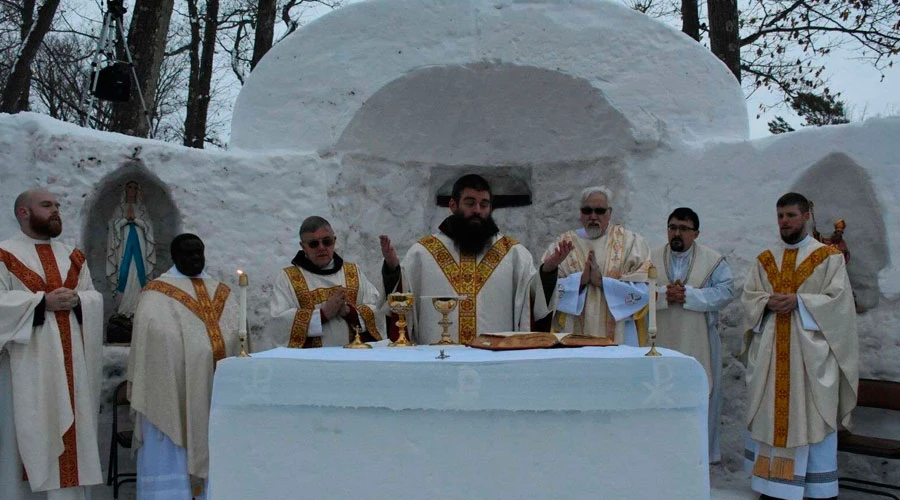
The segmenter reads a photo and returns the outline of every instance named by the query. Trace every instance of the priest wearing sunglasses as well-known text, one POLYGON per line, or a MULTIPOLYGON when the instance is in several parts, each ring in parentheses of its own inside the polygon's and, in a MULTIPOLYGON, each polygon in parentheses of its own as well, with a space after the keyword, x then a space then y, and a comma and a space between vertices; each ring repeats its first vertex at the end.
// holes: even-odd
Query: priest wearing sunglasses
POLYGON ((320 216, 311 216, 304 220, 300 229, 300 242, 301 248, 289 266, 283 269, 276 280, 270 302, 270 319, 266 326, 265 338, 276 345, 297 348, 306 348, 328 346, 341 346, 352 340, 355 327, 361 327, 363 341, 381 341, 380 315, 376 320, 375 310, 380 302, 380 292, 367 279, 356 264, 345 262, 335 251, 336 237, 329 222, 320 216))
POLYGON ((542 281, 547 282, 547 277, 556 274, 558 297, 550 331, 582 334, 605 337, 619 344, 646 345, 646 328, 639 327, 634 320, 645 317, 648 302, 647 285, 651 249, 642 237, 618 224, 609 224, 613 211, 610 193, 604 187, 589 187, 582 191, 579 208, 581 228, 566 232, 550 245, 542 258, 541 271, 542 281))

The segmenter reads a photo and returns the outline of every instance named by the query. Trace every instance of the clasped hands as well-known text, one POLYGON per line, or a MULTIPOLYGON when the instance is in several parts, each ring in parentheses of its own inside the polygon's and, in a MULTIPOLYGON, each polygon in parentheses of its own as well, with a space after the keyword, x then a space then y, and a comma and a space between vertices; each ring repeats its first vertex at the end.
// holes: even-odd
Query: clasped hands
MULTIPOLYGON (((554 272, 574 248, 574 243, 569 240, 561 240, 553 251, 542 261, 541 270, 544 272, 554 272)), ((588 284, 602 288, 602 272, 600 267, 596 262, 593 251, 589 251, 586 259, 584 265, 580 284, 582 287, 588 284)))
POLYGON ((670 304, 684 304, 686 299, 686 289, 681 280, 677 280, 670 284, 666 285, 666 301, 670 304))
POLYGON ((768 309, 776 313, 789 313, 798 307, 798 301, 797 294, 789 293, 788 294, 782 293, 772 293, 767 301, 766 306, 768 309))
POLYGON ((351 306, 347 300, 346 291, 344 287, 339 287, 324 303, 321 309, 327 321, 330 320, 338 316, 345 317, 351 312, 351 306))
POLYGON ((45 306, 47 311, 55 312, 56 311, 66 311, 74 309, 80 302, 77 292, 67 288, 61 287, 45 294, 45 306))

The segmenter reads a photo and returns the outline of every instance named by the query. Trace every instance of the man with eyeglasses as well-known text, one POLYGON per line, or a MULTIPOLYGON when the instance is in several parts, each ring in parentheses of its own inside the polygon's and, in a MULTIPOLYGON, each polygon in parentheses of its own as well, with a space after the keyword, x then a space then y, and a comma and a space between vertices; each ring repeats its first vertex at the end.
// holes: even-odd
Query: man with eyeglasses
POLYGON ((610 224, 612 211, 611 194, 604 187, 588 187, 582 191, 580 199, 580 220, 582 228, 564 233, 545 252, 540 270, 542 278, 556 274, 558 278, 558 299, 552 320, 551 331, 603 336, 617 343, 636 346, 647 344, 646 330, 637 328, 635 318, 644 316, 648 302, 647 275, 650 264, 650 248, 642 237, 618 224, 610 224))
POLYGON ((721 254, 695 241, 699 234, 700 223, 698 215, 690 207, 675 208, 667 220, 667 244, 653 250, 652 260, 658 271, 657 340, 658 345, 676 350, 693 357, 704 366, 710 386, 710 395, 708 411, 709 453, 710 464, 721 461, 719 439, 719 418, 722 403, 721 382, 722 371, 721 354, 721 340, 718 328, 719 312, 734 299, 734 284, 730 267, 721 254))
POLYGON ((511 237, 501 234, 492 217, 492 193, 488 182, 479 175, 469 174, 458 179, 453 185, 449 207, 452 213, 440 224, 438 232, 421 239, 411 247, 401 262, 388 237, 381 235, 381 246, 384 262, 382 270, 384 287, 387 292, 412 292, 416 298, 413 313, 407 316, 413 326, 413 340, 418 343, 432 343, 440 339, 439 315, 428 297, 459 297, 459 305, 451 314, 455 329, 451 334, 453 340, 462 344, 469 344, 477 334, 494 332, 531 331, 531 317, 539 318, 547 315, 549 310, 530 252, 511 237))
POLYGON ((741 299, 749 320, 744 342, 748 396, 746 419, 748 434, 745 446, 745 467, 751 474, 751 488, 761 494, 760 499, 836 498, 838 494, 837 465, 837 431, 850 423, 851 410, 855 407, 858 381, 858 344, 856 318, 851 288, 843 255, 837 248, 820 243, 808 234, 807 225, 810 218, 810 202, 800 193, 786 193, 775 203, 781 241, 759 254, 748 272, 741 299))
POLYGON ((356 264, 344 261, 335 251, 336 237, 329 222, 318 215, 304 219, 300 229, 300 249, 291 263, 276 279, 270 303, 270 318, 265 329, 265 338, 276 345, 297 348, 306 348, 344 345, 353 339, 355 328, 360 328, 364 342, 381 340, 381 319, 374 314, 381 300, 379 290, 370 283, 356 264))

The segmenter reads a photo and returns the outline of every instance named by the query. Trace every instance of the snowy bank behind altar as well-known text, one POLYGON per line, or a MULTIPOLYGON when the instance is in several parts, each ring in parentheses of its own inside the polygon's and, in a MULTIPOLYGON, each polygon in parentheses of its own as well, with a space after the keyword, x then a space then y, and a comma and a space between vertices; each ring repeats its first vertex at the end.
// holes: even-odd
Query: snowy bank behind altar
MULTIPOLYGON (((207 266, 211 276, 236 285, 236 269, 249 273, 251 337, 257 350, 268 347, 258 335, 265 321, 271 282, 298 250, 298 225, 310 214, 329 218, 338 237, 338 252, 376 280, 380 270, 379 234, 388 234, 401 253, 448 214, 442 205, 453 181, 464 172, 478 172, 490 179, 499 206, 493 214, 502 230, 525 244, 537 258, 558 234, 578 225, 578 194, 585 186, 601 184, 613 190, 613 220, 645 236, 653 246, 664 244, 666 216, 677 206, 692 206, 701 218, 700 241, 724 253, 740 284, 759 251, 778 238, 774 202, 784 191, 797 190, 814 200, 819 231, 830 235, 835 220, 843 217, 852 258, 848 270, 860 303, 868 311, 859 315, 862 376, 900 380, 900 243, 900 117, 811 129, 753 141, 747 139, 747 111, 739 85, 715 57, 681 33, 617 4, 588 0, 526 2, 506 0, 375 0, 337 9, 277 44, 249 77, 236 103, 230 151, 207 151, 84 129, 35 114, 0 115, 0 190, 8 215, 0 218, 0 233, 6 238, 18 230, 12 211, 14 197, 23 190, 41 184, 60 194, 64 227, 62 239, 85 250, 95 283, 112 311, 112 293, 104 275, 108 221, 127 181, 138 180, 153 218, 159 274, 172 265, 167 243, 181 230, 199 234, 207 245, 207 266)), ((723 312, 724 364, 723 456, 727 467, 740 468, 745 388, 738 355, 744 316, 734 303, 723 312)), ((843 469, 900 483, 900 473, 875 461, 841 456, 843 469)), ((127 348, 107 348, 107 392, 122 378, 127 348)))

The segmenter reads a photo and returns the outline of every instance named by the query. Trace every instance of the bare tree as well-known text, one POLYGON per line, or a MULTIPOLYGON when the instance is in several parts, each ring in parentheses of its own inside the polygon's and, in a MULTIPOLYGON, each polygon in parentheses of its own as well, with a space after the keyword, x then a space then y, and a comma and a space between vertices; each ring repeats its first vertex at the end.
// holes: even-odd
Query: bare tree
POLYGON ((258 0, 257 15, 257 19, 253 49, 253 54, 250 63, 250 70, 252 71, 260 60, 273 45, 277 6, 277 0, 258 0))
POLYGON ((191 26, 191 40, 189 52, 190 68, 186 115, 184 125, 184 145, 203 149, 206 138, 207 120, 210 98, 211 85, 213 69, 213 59, 215 51, 219 4, 219 0, 207 0, 205 4, 205 14, 201 16, 197 5, 197 0, 187 0, 191 26), (203 21, 203 33, 201 39, 200 26, 201 17, 203 21))
POLYGON ((709 29, 710 47, 712 51, 729 69, 740 82, 741 79, 741 57, 739 29, 739 14, 737 0, 707 0, 709 23, 709 29))
POLYGON ((30 84, 31 65, 34 60, 46 34, 50 29, 60 0, 45 0, 44 4, 38 9, 37 19, 31 24, 27 33, 23 38, 22 45, 15 59, 12 69, 7 78, 0 101, 0 112, 14 113, 27 109, 27 90, 30 84))

